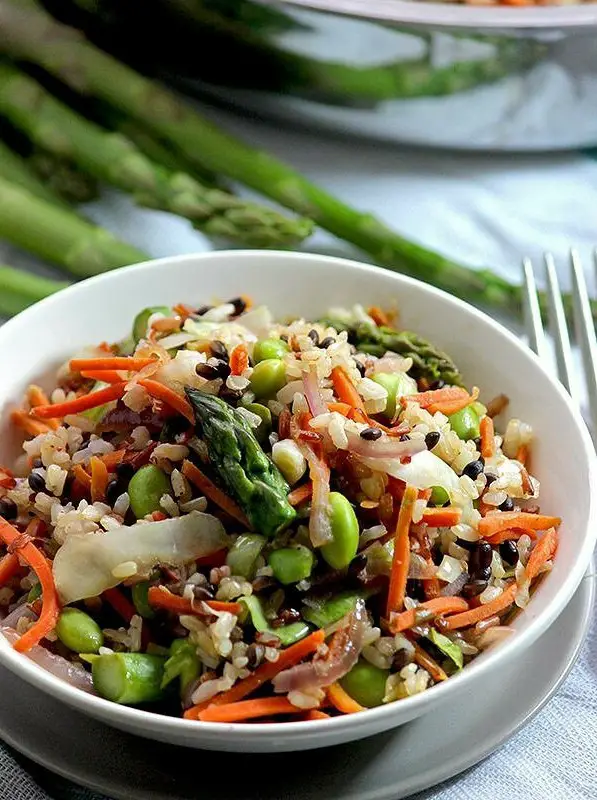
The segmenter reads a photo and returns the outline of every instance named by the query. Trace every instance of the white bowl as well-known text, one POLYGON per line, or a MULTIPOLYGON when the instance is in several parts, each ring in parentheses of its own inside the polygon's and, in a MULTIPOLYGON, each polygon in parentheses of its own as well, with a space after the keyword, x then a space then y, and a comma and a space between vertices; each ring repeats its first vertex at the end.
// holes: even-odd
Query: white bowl
POLYGON ((511 398, 508 414, 532 423, 537 439, 532 451, 532 469, 542 482, 541 510, 562 516, 561 539, 554 567, 514 625, 516 632, 503 643, 483 654, 457 675, 419 695, 358 714, 320 721, 260 725, 200 723, 123 707, 73 689, 16 652, 0 637, 0 661, 20 676, 73 707, 114 726, 153 739, 199 748, 263 752, 314 748, 362 738, 399 725, 436 708, 438 704, 463 695, 473 675, 490 675, 515 659, 553 622, 574 593, 590 560, 597 533, 596 505, 592 491, 597 479, 596 457, 586 427, 566 392, 545 371, 534 355, 506 330, 476 309, 427 285, 381 269, 329 257, 281 252, 231 251, 161 259, 90 279, 43 301, 0 328, 0 416, 0 463, 9 463, 20 449, 6 416, 31 380, 43 381, 51 388, 53 370, 78 347, 104 340, 117 340, 127 335, 134 315, 144 306, 182 302, 196 304, 248 294, 278 314, 298 313, 313 318, 333 305, 398 303, 402 326, 418 331, 453 355, 469 385, 478 385, 485 400, 503 391, 511 398))

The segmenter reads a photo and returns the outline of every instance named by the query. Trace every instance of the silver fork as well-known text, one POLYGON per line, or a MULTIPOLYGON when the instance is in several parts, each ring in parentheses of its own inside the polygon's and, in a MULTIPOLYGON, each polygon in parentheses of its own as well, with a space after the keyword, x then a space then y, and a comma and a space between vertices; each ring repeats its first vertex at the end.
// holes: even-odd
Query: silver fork
MULTIPOLYGON (((593 437, 597 441, 597 341, 583 267, 578 253, 573 249, 570 254, 574 330, 579 347, 588 400, 588 415, 593 437)), ((572 347, 553 256, 548 252, 544 257, 548 319, 548 330, 554 343, 558 377, 577 404, 581 404, 582 394, 578 379, 579 375, 575 374, 572 347)), ((538 300, 534 269, 530 259, 526 257, 523 261, 525 327, 529 338, 529 345, 545 363, 550 358, 538 300)), ((597 253, 595 253, 595 266, 597 271, 597 253)))

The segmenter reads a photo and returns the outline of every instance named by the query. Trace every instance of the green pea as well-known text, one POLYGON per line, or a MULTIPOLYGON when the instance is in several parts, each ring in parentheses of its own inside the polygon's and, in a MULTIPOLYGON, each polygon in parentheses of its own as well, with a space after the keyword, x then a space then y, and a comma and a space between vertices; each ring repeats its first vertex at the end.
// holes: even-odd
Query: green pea
POLYGON ((479 417, 471 405, 469 405, 448 417, 452 430, 457 434, 460 439, 465 440, 474 439, 480 436, 479 417))
POLYGON ((272 568, 274 575, 282 584, 286 585, 298 582, 306 578, 310 575, 313 568, 314 558, 312 551, 302 545, 298 545, 295 547, 278 549, 271 552, 268 559, 268 564, 272 568))
POLYGON ((430 501, 432 505, 437 506, 443 506, 450 501, 448 492, 441 486, 433 486, 431 490, 431 494, 430 501))
POLYGON ((388 396, 385 408, 383 412, 386 417, 391 420, 395 417, 398 397, 410 395, 417 391, 416 382, 405 373, 386 373, 380 372, 373 375, 371 379, 386 389, 388 396))
POLYGON ((227 554, 226 559, 226 565, 230 568, 232 575, 241 576, 247 579, 252 580, 255 574, 257 560, 266 542, 266 538, 258 534, 246 533, 238 536, 238 537, 227 554))
POLYGON ((321 555, 332 568, 339 570, 347 567, 357 553, 359 538, 359 527, 355 512, 352 506, 345 496, 338 492, 331 492, 329 496, 330 518, 333 541, 321 547, 321 555))
POLYGON ((133 603, 139 615, 145 619, 151 619, 155 617, 155 613, 148 600, 148 591, 151 584, 149 581, 142 581, 135 584, 131 587, 131 592, 133 603))
POLYGON ((249 411, 260 417, 262 421, 258 428, 254 429, 253 432, 260 443, 264 442, 268 437, 272 429, 272 414, 268 407, 259 403, 250 403, 243 406, 249 411))
POLYGON ((169 492, 171 488, 169 479, 164 472, 154 465, 147 465, 134 474, 129 483, 128 490, 130 501, 130 506, 137 519, 141 519, 147 515, 159 509, 161 497, 169 492))
POLYGON ((98 624, 88 614, 75 608, 63 608, 55 628, 56 635, 65 646, 77 653, 96 653, 103 644, 103 634, 98 624))
POLYGON ((148 322, 151 316, 156 313, 161 313, 167 316, 171 314, 172 312, 170 308, 163 306, 157 306, 144 309, 135 317, 133 324, 132 335, 135 343, 137 343, 146 336, 148 322))
POLYGON ((384 670, 364 660, 359 660, 346 676, 340 680, 341 687, 358 703, 367 708, 378 706, 382 704, 385 693, 386 681, 390 674, 389 670, 384 670))
POLYGON ((257 398, 265 398, 273 395, 283 387, 286 383, 286 370, 284 362, 278 359, 267 359, 258 363, 254 368, 250 380, 252 389, 257 398))
POLYGON ((272 359, 282 359, 287 352, 289 352, 289 347, 287 343, 281 339, 269 338, 255 342, 253 353, 253 362, 256 364, 265 360, 272 359))

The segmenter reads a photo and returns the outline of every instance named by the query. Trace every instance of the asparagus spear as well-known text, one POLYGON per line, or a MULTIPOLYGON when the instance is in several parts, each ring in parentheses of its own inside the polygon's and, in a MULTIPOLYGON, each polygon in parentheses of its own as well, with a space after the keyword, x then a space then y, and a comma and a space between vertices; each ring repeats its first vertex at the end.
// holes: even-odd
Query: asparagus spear
POLYGON ((20 156, 0 139, 0 177, 5 179, 26 190, 45 201, 64 208, 68 207, 65 201, 49 187, 40 180, 25 159, 20 156))
POLYGON ((94 94, 145 124, 156 135, 178 147, 190 161, 235 179, 312 219, 336 235, 358 246, 381 264, 421 279, 472 302, 511 311, 520 308, 522 289, 488 269, 470 269, 398 235, 373 216, 353 209, 312 183, 284 163, 265 153, 256 150, 222 131, 169 91, 160 87, 96 48, 75 31, 56 22, 32 0, 18 6, 11 0, 0 0, 0 45, 16 56, 40 65, 75 89, 94 94))
POLYGON ((220 479, 242 508, 251 524, 256 530, 267 536, 272 536, 286 528, 297 515, 287 499, 289 488, 278 469, 265 454, 248 424, 236 410, 218 398, 195 389, 186 388, 187 396, 194 410, 198 430, 207 446, 211 464, 220 479))
POLYGON ((69 203, 76 204, 90 202, 98 198, 99 194, 99 185, 97 180, 77 168, 70 160, 56 156, 39 148, 29 156, 28 161, 35 173, 43 179, 46 186, 69 203))
POLYGON ((188 218, 198 228, 211 235, 223 237, 255 247, 291 246, 298 243, 311 233, 312 225, 308 220, 290 219, 275 211, 217 189, 206 188, 188 174, 172 172, 148 159, 134 144, 121 135, 108 132, 64 105, 33 79, 10 64, 0 64, 0 112, 39 146, 57 155, 71 159, 86 172, 131 193, 141 205, 168 211, 188 218))
POLYGON ((359 349, 372 355, 381 356, 388 350, 413 359, 413 366, 410 373, 415 379, 425 378, 431 383, 441 380, 450 385, 462 386, 462 378, 458 369, 450 357, 426 340, 411 331, 399 331, 387 326, 377 326, 367 322, 350 325, 336 319, 325 319, 322 324, 334 327, 338 331, 346 330, 349 334, 349 341, 359 349))
POLYGON ((121 266, 146 260, 147 256, 132 246, 119 240, 107 231, 90 223, 74 212, 49 203, 0 177, 0 237, 62 267, 76 276, 86 277, 121 266))
POLYGON ((7 266, 0 266, 0 316, 8 317, 18 313, 30 305, 69 285, 65 282, 61 282, 37 276, 30 273, 7 266))

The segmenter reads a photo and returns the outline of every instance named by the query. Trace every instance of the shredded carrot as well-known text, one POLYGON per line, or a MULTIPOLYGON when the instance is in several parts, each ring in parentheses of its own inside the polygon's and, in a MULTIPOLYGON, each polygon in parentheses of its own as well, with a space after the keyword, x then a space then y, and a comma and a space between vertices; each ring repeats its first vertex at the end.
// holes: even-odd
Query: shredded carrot
POLYGON ((438 412, 448 416, 457 412, 476 400, 480 391, 475 387, 471 395, 464 389, 460 387, 451 387, 449 386, 416 394, 401 398, 402 405, 414 401, 418 403, 420 407, 426 409, 432 414, 438 412))
POLYGON ((444 597, 440 597, 426 601, 414 608, 398 613, 391 613, 389 617, 389 628, 392 633, 397 633, 415 626, 424 613, 425 621, 437 616, 447 614, 466 611, 469 607, 467 601, 460 597, 454 596, 448 596, 444 597), (425 612, 430 613, 428 618, 425 612))
POLYGON ((366 710, 366 709, 353 699, 343 688, 340 684, 336 682, 327 687, 326 693, 328 698, 334 707, 339 711, 345 714, 355 713, 366 710))
POLYGON ((332 402, 327 404, 329 411, 338 413, 343 416, 348 418, 352 410, 352 406, 347 403, 339 402, 332 402))
POLYGON ((490 537, 503 530, 513 528, 520 528, 525 531, 534 530, 546 530, 552 527, 558 527, 562 521, 559 517, 555 517, 519 511, 513 511, 511 512, 498 512, 488 514, 478 522, 478 530, 481 537, 490 537))
POLYGON ((11 489, 15 487, 16 481, 13 474, 11 470, 5 467, 0 467, 0 487, 2 488, 11 489))
POLYGON ((232 375, 239 376, 249 367, 249 361, 248 350, 246 344, 242 343, 235 346, 230 354, 229 363, 232 375))
MULTIPOLYGON (((39 406, 48 405, 49 401, 47 394, 38 386, 32 383, 28 388, 26 394, 26 398, 31 409, 39 406)), ((60 422, 54 419, 47 422, 48 427, 54 430, 58 429, 60 426, 60 422)))
POLYGON ((297 506, 309 499, 312 495, 313 491, 313 486, 311 481, 308 482, 296 488, 289 493, 287 498, 290 505, 297 506))
POLYGON ((13 410, 10 416, 12 423, 28 435, 35 437, 42 434, 48 433, 51 429, 49 425, 31 418, 27 412, 22 410, 13 410))
POLYGON ((529 453, 528 446, 523 444, 518 449, 516 456, 516 460, 524 466, 527 464, 529 453))
POLYGON ((73 469, 73 473, 76 480, 87 490, 91 490, 91 477, 86 471, 81 464, 76 464, 73 469))
POLYGON ((20 569, 20 564, 18 556, 14 553, 7 553, 0 561, 0 586, 4 586, 17 574, 20 569))
POLYGON ((4 519, 0 516, 0 537, 7 546, 13 546, 35 572, 41 585, 42 591, 42 607, 37 621, 13 645, 14 649, 19 652, 26 652, 39 643, 54 627, 58 618, 60 606, 51 568, 44 554, 30 541, 4 519), (23 544, 18 543, 23 540, 23 544))
POLYGON ((304 709, 299 708, 291 704, 286 697, 268 697, 264 698, 253 699, 222 705, 212 705, 199 712, 198 719, 207 722, 220 722, 227 723, 236 722, 274 715, 303 713, 304 709))
POLYGON ((429 673, 436 683, 447 680, 448 676, 445 672, 429 654, 415 641, 411 641, 415 649, 414 658, 415 662, 429 673))
POLYGON ((149 379, 142 379, 137 382, 144 387, 153 398, 163 401, 192 423, 196 422, 195 421, 193 410, 189 402, 184 398, 165 385, 156 381, 149 379))
POLYGON ((311 709, 301 715, 301 721, 313 721, 325 719, 329 719, 330 715, 324 712, 317 709, 311 709))
POLYGON ((209 499, 225 511, 232 517, 245 526, 250 527, 247 519, 243 512, 233 500, 227 495, 202 472, 198 467, 186 459, 183 463, 182 471, 186 478, 198 488, 209 499))
POLYGON ((417 500, 418 490, 413 486, 407 485, 402 498, 397 521, 394 542, 394 551, 389 584, 387 604, 387 617, 392 612, 400 610, 403 606, 410 559, 410 529, 414 504, 417 500))
POLYGON ((486 538, 493 545, 501 544, 503 542, 507 540, 517 540, 523 535, 528 535, 532 539, 537 539, 537 531, 530 529, 526 530, 520 529, 506 529, 486 538))
POLYGON ((493 457, 495 449, 494 430, 494 426, 493 419, 486 414, 480 421, 481 452, 482 458, 487 459, 493 457))
POLYGON ((102 382, 109 384, 113 384, 121 382, 126 379, 122 374, 114 370, 85 370, 81 372, 81 376, 87 379, 102 382))
POLYGON ((118 370, 137 371, 155 362, 155 358, 143 358, 123 356, 111 356, 113 357, 91 358, 84 358, 72 359, 69 364, 70 370, 74 372, 81 372, 87 370, 118 370))
POLYGON ((105 495, 109 479, 108 476, 108 470, 106 464, 96 456, 92 456, 90 460, 91 474, 91 496, 92 502, 104 502, 105 495))
POLYGON ((122 397, 126 390, 126 381, 112 385, 98 391, 89 393, 65 402, 43 406, 32 409, 31 414, 40 419, 46 419, 61 418, 67 415, 80 413, 102 405, 122 397))
POLYGON ((99 458, 104 464, 109 472, 114 472, 117 466, 123 461, 125 454, 125 450, 115 450, 108 453, 99 456, 99 458))
MULTIPOLYGON (((203 614, 203 611, 199 608, 200 604, 174 594, 164 588, 157 586, 151 586, 148 591, 148 603, 154 607, 168 610, 178 614, 203 614)), ((212 610, 221 612, 225 611, 235 615, 241 614, 242 609, 242 605, 234 602, 214 601, 204 601, 212 610)))
MULTIPOLYGON (((445 622, 445 629, 452 630, 469 626, 500 613, 506 609, 514 602, 518 588, 516 582, 512 582, 497 598, 490 602, 479 606, 466 612, 449 617, 445 622)), ((549 528, 531 551, 525 572, 530 582, 537 576, 540 570, 547 561, 552 558, 557 548, 557 533, 555 528, 549 528)))
POLYGON ((281 651, 278 658, 275 662, 265 662, 247 677, 238 681, 232 688, 202 703, 195 705, 183 714, 186 719, 199 719, 199 713, 210 704, 221 705, 238 702, 255 691, 265 683, 269 682, 278 674, 284 670, 297 664, 305 658, 315 652, 325 639, 325 635, 322 630, 318 630, 296 643, 281 651))
POLYGON ((152 512, 151 516, 154 522, 155 521, 162 521, 168 518, 167 517, 167 516, 164 512, 157 510, 153 512, 152 512))
POLYGON ((422 522, 431 527, 451 527, 460 523, 462 515, 462 510, 457 507, 446 506, 448 507, 430 508, 424 509, 422 518, 422 522))
MULTIPOLYGON (((155 319, 151 324, 152 332, 164 333, 168 333, 176 331, 180 329, 182 320, 177 316, 172 317, 167 317, 155 319)), ((152 336, 152 341, 155 341, 152 336)))
POLYGON ((182 322, 188 318, 194 315, 196 310, 190 306, 181 303, 173 306, 174 313, 180 317, 182 322))
POLYGON ((360 410, 365 413, 364 403, 351 380, 345 370, 341 367, 335 367, 332 371, 332 380, 335 393, 341 402, 348 404, 351 408, 360 410))
POLYGON ((102 596, 119 615, 125 622, 129 623, 134 615, 137 614, 136 608, 118 588, 114 587, 104 591, 102 596))
POLYGON ((368 309, 367 313, 374 321, 378 326, 389 326, 389 321, 388 317, 384 311, 378 306, 372 306, 368 309))

